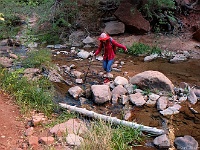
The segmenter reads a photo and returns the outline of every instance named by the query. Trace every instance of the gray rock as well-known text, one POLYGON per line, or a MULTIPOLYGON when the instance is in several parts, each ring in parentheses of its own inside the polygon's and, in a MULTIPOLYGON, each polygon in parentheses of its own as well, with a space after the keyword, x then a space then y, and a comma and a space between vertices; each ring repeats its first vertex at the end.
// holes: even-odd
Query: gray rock
POLYGON ((170 148, 170 141, 167 136, 166 134, 159 136, 154 139, 153 142, 159 149, 163 149, 170 148))
POLYGON ((175 146, 177 149, 178 150, 197 150, 198 148, 198 143, 192 136, 186 135, 183 137, 178 137, 174 140, 175 146))
POLYGON ((136 75, 131 78, 130 79, 130 83, 139 86, 139 88, 143 90, 144 89, 150 89, 152 91, 162 91, 168 93, 174 93, 174 86, 170 80, 163 74, 161 72, 155 71, 145 71, 136 75))

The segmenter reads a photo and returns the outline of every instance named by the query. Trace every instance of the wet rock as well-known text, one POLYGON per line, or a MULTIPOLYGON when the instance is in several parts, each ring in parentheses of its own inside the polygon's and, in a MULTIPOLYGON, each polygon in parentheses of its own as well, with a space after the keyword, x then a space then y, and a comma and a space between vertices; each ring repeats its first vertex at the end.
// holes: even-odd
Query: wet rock
POLYGON ((177 54, 173 57, 175 58, 170 59, 171 64, 172 63, 176 63, 184 61, 188 60, 186 59, 189 57, 184 54, 177 54))
POLYGON ((188 101, 192 104, 196 104, 197 102, 197 98, 195 94, 193 89, 191 89, 188 96, 188 101))
POLYGON ((124 85, 128 84, 128 80, 126 78, 119 76, 117 76, 114 81, 115 85, 124 85))
POLYGON ((83 93, 82 87, 81 89, 79 86, 75 86, 70 88, 69 89, 68 91, 70 95, 71 95, 76 99, 78 99, 83 93))
POLYGON ((178 137, 174 140, 175 146, 177 149, 178 150, 197 150, 198 148, 198 143, 192 136, 186 135, 183 137, 178 137))
POLYGON ((111 100, 111 93, 110 89, 108 85, 92 85, 91 88, 92 92, 94 96, 94 99, 95 103, 101 104, 111 100))
POLYGON ((112 21, 105 23, 105 27, 106 26, 104 30, 105 31, 110 35, 114 35, 122 33, 124 33, 125 29, 125 27, 124 23, 116 21, 112 21))
POLYGON ((73 70, 71 71, 71 75, 78 79, 81 79, 84 75, 85 74, 79 71, 73 70))
POLYGON ((130 83, 133 84, 134 84, 140 87, 140 89, 151 89, 151 91, 163 91, 169 93, 174 93, 174 86, 170 80, 163 74, 161 72, 155 71, 145 71, 136 75, 131 78, 130 79, 130 83))
POLYGON ((84 50, 81 50, 81 51, 77 53, 78 57, 85 59, 87 59, 90 55, 90 53, 84 50))
POLYGON ((158 54, 153 54, 149 56, 147 56, 144 58, 144 62, 148 62, 153 60, 157 58, 158 56, 158 54))
POLYGON ((130 96, 130 101, 137 106, 141 106, 145 104, 146 102, 144 99, 143 95, 140 93, 134 93, 136 94, 132 94, 128 95, 130 96))
POLYGON ((159 136, 154 139, 153 142, 159 149, 166 149, 170 148, 170 141, 166 134, 159 136))
POLYGON ((77 135, 73 134, 68 134, 66 138, 67 145, 68 144, 72 146, 80 146, 82 141, 83 141, 83 138, 77 135))
POLYGON ((166 109, 162 111, 159 112, 164 116, 172 115, 177 114, 178 114, 181 107, 181 106, 177 104, 173 105, 175 106, 169 107, 166 109))

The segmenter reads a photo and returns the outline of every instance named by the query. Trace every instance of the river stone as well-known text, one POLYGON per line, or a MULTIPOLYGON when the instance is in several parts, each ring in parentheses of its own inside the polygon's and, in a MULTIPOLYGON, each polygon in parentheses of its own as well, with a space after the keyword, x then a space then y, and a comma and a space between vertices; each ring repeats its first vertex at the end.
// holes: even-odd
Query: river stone
POLYGON ((126 78, 119 76, 117 76, 114 81, 115 85, 124 85, 128 84, 128 80, 126 78))
POLYGON ((111 100, 111 93, 110 89, 108 85, 92 85, 91 88, 92 92, 94 96, 94 99, 95 103, 101 104, 111 100))
POLYGON ((167 136, 168 135, 164 134, 163 135, 156 137, 153 141, 154 144, 160 149, 168 149, 170 146, 170 141, 167 136))
POLYGON ((144 99, 143 95, 140 93, 134 93, 136 94, 132 94, 128 95, 130 96, 130 101, 137 106, 141 106, 145 104, 146 102, 144 99))
POLYGON ((181 107, 179 104, 175 104, 174 106, 170 107, 169 107, 166 109, 162 111, 159 112, 164 116, 172 115, 177 114, 178 114, 181 107))
POLYGON ((83 92, 82 88, 81 88, 78 86, 73 86, 75 87, 71 87, 68 91, 70 95, 71 95, 76 99, 83 94, 83 92))
POLYGON ((196 104, 197 102, 197 97, 194 92, 193 89, 191 89, 188 96, 188 101, 192 104, 196 104))
POLYGON ((81 51, 77 53, 78 57, 85 59, 89 57, 90 55, 90 53, 84 50, 81 50, 81 51))
POLYGON ((130 79, 130 83, 139 86, 141 90, 150 89, 152 91, 163 91, 169 93, 174 93, 174 86, 170 80, 162 73, 157 71, 145 71, 136 75, 131 78, 130 79))
POLYGON ((192 136, 186 135, 183 137, 178 137, 174 140, 175 146, 177 149, 178 150, 197 150, 198 148, 198 143, 192 136))
POLYGON ((164 96, 162 96, 158 99, 157 104, 157 110, 163 110, 167 108, 168 102, 168 97, 164 96))

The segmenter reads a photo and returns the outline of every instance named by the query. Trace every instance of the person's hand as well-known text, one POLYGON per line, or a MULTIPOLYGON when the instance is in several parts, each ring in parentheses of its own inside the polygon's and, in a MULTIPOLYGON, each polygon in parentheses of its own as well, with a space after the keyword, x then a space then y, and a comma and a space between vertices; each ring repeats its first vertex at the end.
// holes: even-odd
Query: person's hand
POLYGON ((126 53, 128 53, 128 49, 126 47, 125 52, 126 53))

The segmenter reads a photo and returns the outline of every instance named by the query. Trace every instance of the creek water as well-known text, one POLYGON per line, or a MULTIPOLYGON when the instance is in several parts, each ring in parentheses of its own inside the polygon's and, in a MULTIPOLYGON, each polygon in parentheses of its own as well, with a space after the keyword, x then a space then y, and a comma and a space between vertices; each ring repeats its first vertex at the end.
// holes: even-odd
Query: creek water
MULTIPOLYGON (((193 136, 200 144, 200 113, 193 113, 189 108, 189 104, 186 102, 181 104, 182 107, 179 114, 174 115, 169 117, 164 117, 157 111, 156 107, 150 107, 144 106, 140 107, 136 107, 132 105, 127 105, 115 104, 107 103, 103 105, 97 105, 93 103, 92 99, 82 100, 78 100, 74 99, 68 94, 68 90, 71 86, 75 85, 75 78, 70 76, 67 74, 62 74, 63 78, 73 83, 74 84, 70 86, 65 83, 54 83, 56 91, 55 99, 57 103, 62 102, 72 105, 75 105, 79 107, 85 108, 101 114, 112 116, 122 119, 124 114, 127 111, 131 112, 131 117, 128 121, 134 121, 134 122, 148 126, 160 128, 167 130, 172 127, 174 132, 175 137, 187 135, 193 136)), ((138 57, 127 55, 129 54, 118 53, 116 56, 115 61, 123 62, 125 63, 120 69, 121 71, 114 71, 110 72, 115 76, 123 76, 128 79, 133 76, 144 71, 151 70, 158 71, 162 73, 171 80, 174 85, 178 87, 181 82, 185 82, 192 86, 200 86, 200 72, 199 70, 200 66, 199 59, 190 59, 186 61, 174 64, 170 63, 168 59, 159 58, 150 62, 144 62, 142 57, 138 57)), ((53 55, 52 57, 53 63, 58 65, 61 69, 63 65, 68 66, 73 64, 77 67, 75 69, 88 75, 83 77, 85 81, 83 85, 78 85, 85 89, 93 84, 102 84, 103 79, 96 74, 103 71, 102 66, 102 62, 96 60, 90 63, 88 59, 79 59, 76 55, 68 54, 61 53, 57 54, 57 51, 71 51, 68 49, 52 51, 53 55)), ((134 147, 135 150, 146 150, 157 149, 151 145, 152 139, 148 140, 147 138, 144 145, 140 147, 134 147)), ((26 54, 26 48, 22 47, 21 49, 14 49, 12 52, 22 56, 26 54)), ((196 105, 192 106, 196 111, 200 112, 200 101, 196 105)))
MULTIPOLYGON (((129 121, 133 121, 141 124, 153 127, 162 128, 165 130, 167 130, 172 127, 175 137, 187 135, 193 136, 200 143, 200 113, 194 114, 189 108, 189 104, 186 102, 181 104, 182 107, 179 114, 173 115, 169 117, 165 117, 160 114, 155 107, 146 107, 148 106, 137 107, 130 105, 125 105, 115 104, 107 103, 103 105, 97 105, 93 103, 91 99, 89 99, 83 102, 83 101, 73 99, 68 93, 69 86, 64 83, 55 83, 55 88, 58 90, 57 99, 58 102, 64 102, 71 105, 76 105, 101 114, 112 116, 122 119, 124 114, 128 109, 131 113, 131 117, 129 121)), ((125 62, 120 71, 112 71, 113 77, 119 76, 123 76, 127 78, 131 77, 135 75, 144 71, 151 70, 158 71, 162 73, 171 80, 174 85, 178 87, 181 82, 185 82, 192 86, 200 86, 200 64, 198 59, 190 59, 186 61, 173 64, 167 59, 159 58, 150 62, 144 62, 142 57, 129 56, 128 54, 118 53, 114 61, 121 61, 125 62), (127 72, 126 75, 123 73, 127 72)), ((53 57, 53 62, 59 66, 65 65, 69 66, 73 64, 76 66, 76 70, 87 73, 86 82, 82 85, 78 85, 86 89, 88 84, 102 84, 102 78, 98 76, 95 72, 102 72, 102 62, 95 60, 90 65, 88 59, 83 60, 72 58, 70 55, 60 54, 53 57)), ((200 102, 193 106, 196 111, 200 112, 200 102)), ((154 149, 150 146, 145 148, 141 146, 141 149, 154 149)), ((67 76, 66 74, 65 79, 70 79, 73 81, 72 77, 67 76)), ((136 149, 140 149, 139 147, 135 148, 136 149)))

